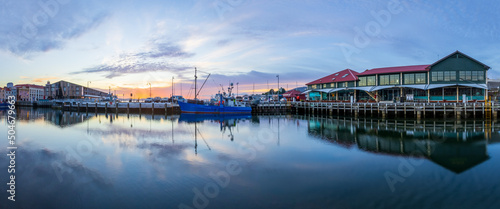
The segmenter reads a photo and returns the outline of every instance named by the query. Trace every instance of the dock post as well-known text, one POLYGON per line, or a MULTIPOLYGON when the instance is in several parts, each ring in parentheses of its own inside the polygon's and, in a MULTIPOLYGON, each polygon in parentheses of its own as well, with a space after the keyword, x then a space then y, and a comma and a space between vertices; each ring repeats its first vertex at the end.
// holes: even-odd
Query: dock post
POLYGON ((447 114, 446 107, 446 103, 443 103, 443 107, 444 117, 445 119, 447 115, 445 114, 447 114))
POLYGON ((105 104, 105 113, 107 116, 108 105, 107 101, 105 104))
POLYGON ((127 103, 127 117, 129 115, 130 103, 127 103))
POLYGON ((404 105, 403 109, 404 113, 404 118, 406 118, 406 103, 402 104, 404 105))
POLYGON ((426 109, 427 103, 424 103, 423 108, 423 116, 425 119, 426 109))
POLYGON ((77 106, 79 106, 77 108, 77 112, 80 112, 80 104, 79 102, 77 106))
POLYGON ((95 113, 97 116, 97 112, 98 106, 96 101, 95 106, 95 113))
POLYGON ((165 103, 164 106, 165 116, 167 116, 167 103, 165 103))
POLYGON ((416 114, 417 118, 417 121, 420 121, 421 120, 421 116, 422 114, 420 110, 418 110, 416 114))
POLYGON ((434 102, 433 104, 433 115, 435 119, 436 117, 436 107, 434 102))
POLYGON ((115 113, 118 114, 118 103, 115 103, 115 113))
POLYGON ((69 112, 70 111, 72 111, 72 103, 70 102, 69 112))
POLYGON ((86 103, 86 114, 88 114, 88 103, 86 103))
POLYGON ((456 119, 458 115, 457 110, 457 103, 454 103, 454 113, 456 119))
POLYGON ((139 115, 141 115, 142 103, 140 101, 139 106, 139 115))
POLYGON ((473 103, 473 118, 476 118, 476 109, 475 106, 476 108, 476 103, 473 103))
POLYGON ((461 119, 461 115, 462 113, 461 108, 456 108, 455 111, 456 115, 456 119, 459 120, 461 119))
POLYGON ((152 114, 154 117, 154 104, 156 103, 152 103, 152 114))

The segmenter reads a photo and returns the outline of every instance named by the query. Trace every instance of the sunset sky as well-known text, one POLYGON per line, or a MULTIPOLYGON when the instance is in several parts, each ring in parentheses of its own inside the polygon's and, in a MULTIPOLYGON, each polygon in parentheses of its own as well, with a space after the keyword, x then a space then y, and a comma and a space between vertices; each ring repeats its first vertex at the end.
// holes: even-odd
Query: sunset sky
POLYGON ((153 96, 170 96, 172 76, 174 79, 176 96, 181 93, 186 97, 192 97, 194 66, 200 70, 198 85, 202 84, 207 75, 211 75, 200 95, 207 97, 217 92, 222 84, 226 89, 230 82, 239 83, 239 93, 252 93, 255 85, 255 92, 262 92, 270 88, 277 88, 277 73, 280 79, 280 86, 286 88, 301 86, 310 81, 347 68, 360 72, 372 68, 406 65, 430 64, 445 56, 458 50, 490 66, 489 78, 500 79, 500 28, 499 17, 500 5, 495 1, 445 1, 417 0, 381 1, 361 0, 357 1, 339 0, 200 0, 106 1, 90 0, 86 1, 66 0, 0 0, 0 86, 4 86, 7 82, 41 84, 65 80, 83 85, 90 81, 90 86, 107 91, 109 87, 120 95, 134 93, 134 98, 150 96, 148 82, 152 84, 153 96))

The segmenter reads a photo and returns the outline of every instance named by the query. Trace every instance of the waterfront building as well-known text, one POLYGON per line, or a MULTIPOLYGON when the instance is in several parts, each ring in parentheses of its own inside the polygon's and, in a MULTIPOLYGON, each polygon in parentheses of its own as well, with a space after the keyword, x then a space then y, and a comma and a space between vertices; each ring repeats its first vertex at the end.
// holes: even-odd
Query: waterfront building
POLYGON ((9 96, 10 96, 14 95, 12 93, 12 88, 6 87, 4 87, 3 90, 3 97, 0 97, 0 99, 4 99, 2 100, 7 101, 9 96))
POLYGON ((288 101, 303 101, 306 99, 305 94, 302 93, 306 90, 306 87, 299 87, 288 91, 284 93, 283 92, 283 97, 288 101))
POLYGON ((5 98, 5 89, 0 87, 0 103, 3 102, 4 102, 5 98))
POLYGON ((104 97, 109 96, 109 94, 95 89, 90 88, 80 85, 72 83, 67 81, 62 80, 54 83, 47 82, 44 89, 45 93, 44 94, 47 99, 80 99, 86 96, 97 96, 104 97))
POLYGON ((17 98, 23 101, 38 101, 44 99, 45 99, 44 92, 44 87, 39 85, 29 84, 19 84, 14 86, 17 90, 17 98))
POLYGON ((309 100, 314 101, 324 100, 337 101, 382 102, 408 101, 425 102, 442 102, 451 101, 455 102, 474 101, 483 101, 488 99, 487 71, 490 67, 458 51, 457 51, 429 65, 420 65, 378 68, 370 69, 360 73, 353 72, 349 80, 351 86, 339 85, 332 85, 332 78, 345 73, 346 70, 336 73, 306 84, 308 87, 309 100), (342 93, 347 93, 350 99, 346 99, 345 95, 338 97, 342 93))
POLYGON ((346 69, 327 76, 305 84, 308 86, 308 90, 305 92, 307 100, 312 101, 334 100, 335 101, 350 101, 350 96, 354 95, 354 91, 358 78, 357 76, 359 73, 350 69, 346 69))

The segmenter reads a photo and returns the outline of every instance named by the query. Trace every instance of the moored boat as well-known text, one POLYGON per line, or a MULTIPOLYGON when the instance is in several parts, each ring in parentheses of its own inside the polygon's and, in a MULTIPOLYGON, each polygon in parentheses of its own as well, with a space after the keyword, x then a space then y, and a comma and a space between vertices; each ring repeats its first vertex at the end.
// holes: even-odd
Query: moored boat
POLYGON ((8 109, 8 105, 10 104, 6 103, 0 103, 0 109, 8 109))
POLYGON ((236 101, 236 100, 232 94, 233 85, 232 82, 228 88, 228 93, 218 93, 217 96, 218 101, 215 103, 203 103, 196 98, 200 91, 197 92, 196 83, 197 76, 196 75, 196 67, 195 69, 195 97, 194 101, 179 101, 178 103, 182 113, 189 113, 212 114, 249 114, 252 112, 252 108, 244 103, 236 101))

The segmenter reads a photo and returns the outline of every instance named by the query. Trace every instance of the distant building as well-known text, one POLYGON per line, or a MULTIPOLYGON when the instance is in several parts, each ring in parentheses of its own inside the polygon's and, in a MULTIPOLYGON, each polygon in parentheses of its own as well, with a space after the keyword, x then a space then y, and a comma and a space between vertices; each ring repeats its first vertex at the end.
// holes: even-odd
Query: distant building
POLYGON ((21 100, 22 101, 38 101, 42 99, 46 99, 44 97, 44 87, 39 85, 29 84, 17 84, 19 85, 15 85, 15 87, 17 91, 17 98, 21 100))
POLYGON ((3 89, 3 96, 0 97, 0 101, 1 100, 7 101, 9 96, 13 96, 11 95, 17 96, 17 94, 15 94, 14 87, 13 83, 11 82, 9 82, 3 89))
POLYGON ((5 95, 4 88, 1 88, 0 86, 0 102, 4 102, 5 98, 5 95))
POLYGON ((109 96, 107 93, 80 85, 65 81, 62 80, 52 84, 49 82, 45 85, 44 92, 46 99, 78 99, 82 98, 86 96, 99 96, 103 97, 105 96, 109 96))

